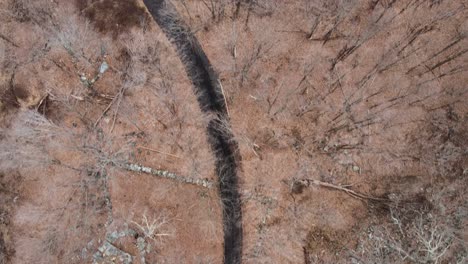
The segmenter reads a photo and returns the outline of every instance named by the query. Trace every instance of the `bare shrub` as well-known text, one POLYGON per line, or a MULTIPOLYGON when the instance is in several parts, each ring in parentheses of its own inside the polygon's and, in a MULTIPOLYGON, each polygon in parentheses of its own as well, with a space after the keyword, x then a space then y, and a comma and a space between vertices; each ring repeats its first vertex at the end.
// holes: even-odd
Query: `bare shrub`
POLYGON ((4 137, 0 139, 1 144, 0 147, 1 151, 0 156, 3 162, 2 169, 10 169, 24 167, 28 167, 43 166, 52 162, 60 164, 60 161, 54 157, 60 152, 69 151, 78 155, 85 155, 92 164, 87 164, 99 171, 103 170, 107 165, 115 165, 127 163, 131 156, 131 141, 125 141, 115 144, 116 140, 113 138, 105 138, 100 131, 96 133, 74 134, 55 124, 36 111, 32 110, 28 110, 20 112, 13 122, 11 129, 3 131, 4 137))
POLYGON ((47 25, 53 21, 52 17, 53 15, 52 9, 54 4, 52 1, 48 1, 44 2, 31 0, 10 0, 9 10, 4 12, 9 16, 20 22, 32 22, 38 25, 47 25))
POLYGON ((78 59, 84 59, 85 62, 96 56, 102 55, 105 51, 103 38, 96 33, 91 27, 90 22, 75 15, 71 15, 63 18, 58 27, 53 27, 51 41, 53 46, 63 47, 70 55, 78 59))
POLYGON ((125 41, 125 49, 120 52, 126 56, 126 61, 124 67, 127 75, 124 77, 129 85, 133 89, 141 88, 148 80, 148 76, 147 72, 154 72, 161 73, 162 69, 161 64, 161 44, 158 42, 155 43, 153 39, 149 39, 145 34, 140 31, 133 31, 130 33, 131 39, 125 41))
POLYGON ((54 141, 57 136, 66 132, 61 129, 36 111, 30 110, 25 110, 27 111, 20 112, 13 122, 12 127, 9 131, 4 131, 4 137, 0 139, 0 160, 2 160, 1 168, 6 170, 24 167, 33 167, 42 166, 52 161, 51 157, 48 154, 48 150, 47 146, 54 141))
MULTIPOLYGON (((282 1, 262 0, 238 0, 237 2, 238 9, 243 8, 247 10, 247 16, 245 21, 246 25, 249 23, 249 19, 251 16, 253 14, 260 17, 269 16, 271 16, 275 11, 278 7, 280 2, 282 1)), ((237 9, 236 12, 238 12, 237 9)))
POLYGON ((371 227, 368 231, 367 237, 361 241, 356 252, 351 255, 362 263, 409 263, 441 263, 445 261, 452 261, 456 258, 458 258, 456 263, 467 256, 456 256, 456 253, 466 254, 466 246, 457 239, 456 229, 451 226, 450 217, 444 217, 440 214, 423 208, 419 209, 408 209, 395 204, 390 206, 390 212, 389 217, 390 223, 371 227))
POLYGON ((140 222, 132 221, 131 223, 136 226, 139 231, 143 236, 147 243, 151 243, 154 246, 156 246, 156 243, 161 243, 163 238, 169 236, 173 236, 168 230, 169 221, 167 216, 163 214, 159 215, 160 216, 155 216, 150 219, 149 220, 145 212, 142 217, 140 222))
POLYGON ((98 129, 96 133, 91 133, 83 135, 80 135, 78 142, 71 147, 76 151, 78 151, 88 157, 88 166, 97 171, 104 171, 107 166, 118 166, 129 163, 133 155, 133 148, 134 142, 131 140, 122 140, 122 138, 114 137, 105 137, 102 130, 98 129))
POLYGON ((224 18, 226 10, 225 10, 230 1, 222 0, 201 0, 203 4, 209 11, 211 15, 211 19, 215 22, 218 22, 224 18))
POLYGON ((256 21, 256 25, 249 28, 250 30, 246 31, 242 30, 240 24, 233 21, 231 30, 228 30, 229 33, 221 32, 224 34, 230 34, 230 36, 226 38, 224 45, 231 58, 227 60, 228 64, 220 65, 221 69, 225 68, 224 70, 232 74, 232 78, 238 80, 237 86, 243 87, 248 80, 251 85, 255 80, 250 79, 254 74, 261 71, 262 62, 268 58, 271 54, 272 50, 275 46, 276 42, 274 40, 276 33, 271 30, 266 24, 267 22, 260 20, 256 21))
POLYGON ((20 113, 17 117, 15 121, 12 126, 11 134, 15 135, 20 140, 24 142, 31 142, 43 140, 48 140, 52 139, 56 136, 61 132, 60 128, 45 117, 36 111, 32 110, 27 110, 20 113))
POLYGON ((415 239, 409 246, 404 246, 405 242, 399 240, 389 235, 390 247, 398 252, 399 255, 404 259, 409 259, 416 262, 423 263, 439 263, 447 251, 451 247, 453 240, 453 232, 446 226, 440 223, 436 220, 432 220, 430 215, 419 213, 419 216, 407 226, 405 230, 402 227, 401 219, 393 216, 392 217, 394 224, 398 226, 400 232, 404 232, 402 236, 415 239))
POLYGON ((245 56, 242 60, 239 72, 240 83, 243 84, 248 78, 249 74, 256 63, 259 60, 266 55, 270 48, 271 50, 271 45, 264 42, 259 42, 261 43, 256 43, 250 53, 245 56))

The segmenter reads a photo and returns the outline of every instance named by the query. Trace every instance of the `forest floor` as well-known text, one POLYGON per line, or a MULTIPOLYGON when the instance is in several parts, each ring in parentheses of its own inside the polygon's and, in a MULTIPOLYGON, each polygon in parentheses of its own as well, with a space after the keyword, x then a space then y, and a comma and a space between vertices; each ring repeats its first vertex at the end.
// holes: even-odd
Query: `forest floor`
MULTIPOLYGON (((242 263, 464 263, 468 255, 468 198, 465 190, 468 186, 468 7, 464 1, 383 0, 321 1, 284 1, 172 0, 172 4, 187 26, 173 30, 186 30, 195 36, 217 74, 232 132, 239 147, 238 190, 241 199, 243 236, 242 263)), ((223 201, 219 195, 215 153, 210 146, 206 130, 213 116, 202 111, 182 59, 140 0, 123 1, 1 0, 0 8, 0 263, 223 263, 223 201), (154 175, 145 173, 140 165, 160 171, 154 175), (163 175, 177 175, 177 181, 163 175)))

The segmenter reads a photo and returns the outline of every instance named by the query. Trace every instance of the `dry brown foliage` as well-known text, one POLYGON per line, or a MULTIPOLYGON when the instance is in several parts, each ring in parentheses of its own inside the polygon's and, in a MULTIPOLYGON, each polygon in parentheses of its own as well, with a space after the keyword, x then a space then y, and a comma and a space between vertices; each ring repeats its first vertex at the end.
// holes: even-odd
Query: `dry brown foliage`
POLYGON ((98 31, 112 34, 114 38, 134 27, 145 28, 149 25, 149 16, 144 8, 139 1, 135 0, 125 1, 117 1, 107 0, 103 1, 95 0, 75 0, 75 3, 81 13, 91 21, 98 31))

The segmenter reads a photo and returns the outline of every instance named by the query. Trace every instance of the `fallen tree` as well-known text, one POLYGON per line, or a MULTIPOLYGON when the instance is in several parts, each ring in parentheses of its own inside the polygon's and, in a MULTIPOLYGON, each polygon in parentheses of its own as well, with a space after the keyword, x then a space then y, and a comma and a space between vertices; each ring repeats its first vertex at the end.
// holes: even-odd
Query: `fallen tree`
POLYGON ((151 168, 136 164, 127 163, 120 165, 120 167, 129 171, 144 173, 163 178, 174 180, 182 183, 191 184, 199 186, 206 188, 211 188, 215 185, 213 182, 207 179, 196 179, 188 177, 178 175, 172 172, 161 170, 151 168))

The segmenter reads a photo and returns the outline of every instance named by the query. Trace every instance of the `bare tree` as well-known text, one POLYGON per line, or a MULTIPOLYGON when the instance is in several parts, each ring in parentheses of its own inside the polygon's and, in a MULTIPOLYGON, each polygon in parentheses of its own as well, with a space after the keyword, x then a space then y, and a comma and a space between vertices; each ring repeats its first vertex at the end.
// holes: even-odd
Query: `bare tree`
POLYGON ((215 22, 219 22, 225 15, 225 11, 226 7, 230 1, 222 0, 201 0, 203 4, 209 11, 211 15, 212 20, 215 22))

